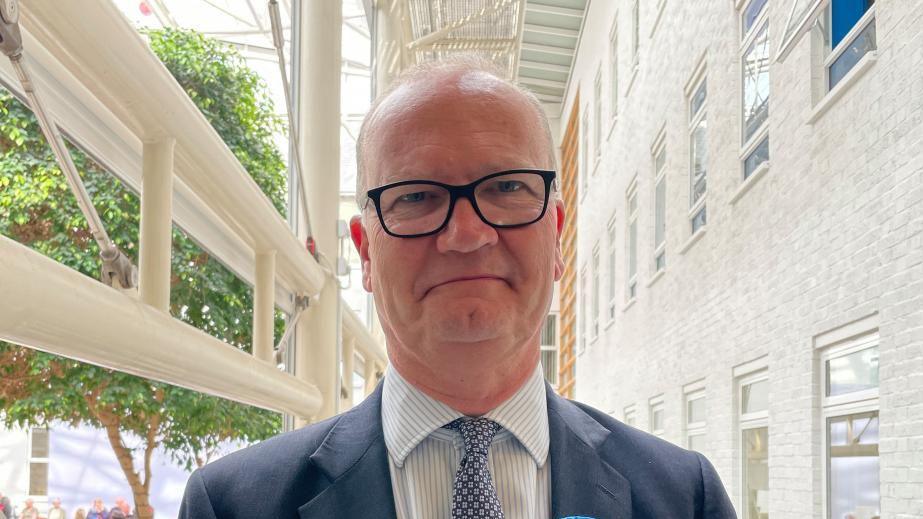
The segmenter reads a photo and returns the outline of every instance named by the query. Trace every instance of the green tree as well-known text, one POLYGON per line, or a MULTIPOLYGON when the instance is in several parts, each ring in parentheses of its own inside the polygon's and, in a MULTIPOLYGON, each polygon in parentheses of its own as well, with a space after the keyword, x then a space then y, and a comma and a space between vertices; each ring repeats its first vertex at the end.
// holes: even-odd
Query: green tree
MULTIPOLYGON (((206 463, 221 443, 230 440, 254 442, 280 432, 281 415, 222 399, 0 341, 0 413, 6 426, 42 427, 59 422, 103 428, 131 487, 140 519, 153 516, 149 501, 152 453, 160 446, 188 469, 206 463), (143 467, 135 467, 127 435, 142 438, 143 467)), ((285 165, 271 138, 282 126, 262 83, 233 49, 193 32, 167 29, 148 33, 151 46, 278 210, 284 214, 286 194, 285 165)), ((0 90, 0 232, 94 279, 100 271, 99 251, 30 110, 6 92, 0 90)), ((171 314, 238 348, 250 351, 253 296, 248 286, 176 228, 173 237, 171 314)), ((139 198, 74 145, 69 147, 73 158, 114 242, 129 256, 136 256, 140 213, 139 198)), ((285 323, 277 312, 277 337, 285 323)))

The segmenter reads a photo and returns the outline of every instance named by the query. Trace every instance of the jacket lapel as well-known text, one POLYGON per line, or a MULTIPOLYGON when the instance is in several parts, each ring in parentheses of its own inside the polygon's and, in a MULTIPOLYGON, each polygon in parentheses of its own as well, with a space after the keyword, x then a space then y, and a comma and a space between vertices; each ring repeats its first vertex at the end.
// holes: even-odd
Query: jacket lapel
POLYGON ((313 464, 332 482, 311 500, 298 509, 300 519, 336 517, 370 517, 395 519, 395 510, 387 454, 381 424, 381 405, 382 383, 375 392, 358 406, 341 417, 318 449, 310 458, 313 464))
POLYGON ((572 403, 554 393, 549 386, 547 387, 552 495, 552 519, 573 516, 584 516, 596 519, 629 519, 631 515, 631 491, 629 481, 603 460, 601 451, 609 436, 609 431, 572 403))

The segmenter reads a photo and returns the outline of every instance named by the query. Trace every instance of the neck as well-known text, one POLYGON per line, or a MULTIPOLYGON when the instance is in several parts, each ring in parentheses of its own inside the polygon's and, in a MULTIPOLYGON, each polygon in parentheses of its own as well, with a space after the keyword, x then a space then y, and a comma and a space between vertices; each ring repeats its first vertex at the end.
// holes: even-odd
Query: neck
POLYGON ((539 347, 527 349, 519 358, 507 361, 471 355, 468 363, 448 362, 441 366, 422 365, 415 360, 391 357, 392 366, 409 383, 430 397, 445 404, 463 414, 469 416, 481 416, 500 405, 518 391, 531 375, 539 360, 539 347), (472 365, 470 358, 478 359, 472 365))

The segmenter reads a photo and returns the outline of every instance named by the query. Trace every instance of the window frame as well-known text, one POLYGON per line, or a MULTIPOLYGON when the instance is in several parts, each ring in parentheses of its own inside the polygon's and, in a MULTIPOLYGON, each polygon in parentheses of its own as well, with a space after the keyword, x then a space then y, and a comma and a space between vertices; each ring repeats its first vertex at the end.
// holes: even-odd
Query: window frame
POLYGON ((594 148, 594 165, 592 171, 594 176, 598 168, 602 155, 603 132, 602 128, 603 124, 602 91, 602 64, 597 67, 596 75, 594 81, 594 126, 593 132, 594 148))
MULTIPOLYGON (((738 62, 741 67, 740 114, 741 128, 740 137, 741 155, 748 155, 747 151, 751 151, 757 147, 768 134, 768 118, 760 124, 749 138, 746 137, 747 125, 745 113, 745 106, 746 98, 745 93, 746 83, 744 79, 745 69, 745 60, 751 46, 755 45, 757 38, 765 28, 767 34, 768 44, 771 48, 771 36, 769 28, 768 2, 760 12, 753 24, 750 31, 741 39, 738 55, 738 62)), ((756 0, 745 2, 739 13, 742 25, 746 8, 756 0)), ((771 64, 771 56, 768 60, 771 64)))
POLYGON ((610 86, 609 93, 610 101, 609 106, 610 132, 618 118, 619 108, 619 81, 618 31, 618 13, 616 12, 611 25, 609 36, 609 80, 610 86))
POLYGON ((689 205, 688 218, 690 222, 691 235, 693 235, 705 228, 707 224, 706 201, 708 192, 707 188, 708 172, 708 148, 706 143, 704 158, 705 170, 704 176, 706 188, 698 200, 694 200, 695 180, 695 164, 696 158, 695 135, 699 125, 704 121, 706 125, 704 130, 706 142, 708 137, 707 117, 708 105, 707 75, 703 63, 687 96, 688 126, 689 158, 689 205), (693 113, 693 106, 696 96, 702 88, 705 88, 705 98, 700 106, 693 113), (695 228, 695 222, 701 212, 705 220, 699 228, 695 228))
MULTIPOLYGON (((836 85, 830 86, 830 71, 832 66, 851 47, 853 42, 871 25, 876 23, 877 16, 876 9, 877 3, 871 5, 835 47, 832 46, 832 34, 833 28, 832 17, 833 1, 829 0, 827 5, 817 17, 824 16, 823 33, 825 58, 823 63, 824 91, 828 93, 845 80, 849 73, 845 74, 836 85)), ((856 68, 869 52, 876 52, 878 47, 877 42, 877 26, 875 48, 868 51, 851 67, 850 71, 856 68)))
POLYGON ((638 255, 639 249, 638 244, 638 225, 640 206, 638 195, 638 180, 637 176, 630 184, 626 193, 626 209, 628 214, 626 240, 627 259, 626 294, 626 302, 630 303, 637 299, 638 277, 638 255), (631 242, 632 227, 634 227, 635 242, 633 249, 631 242), (632 199, 634 199, 635 205, 634 211, 632 209, 632 199), (632 261, 634 261, 634 272, 632 272, 632 261))
POLYGON ((578 356, 585 352, 589 336, 588 332, 589 328, 588 319, 588 308, 587 285, 588 279, 587 275, 588 271, 588 265, 584 264, 580 272, 580 308, 581 312, 577 312, 580 317, 580 340, 578 344, 578 356))
POLYGON ((608 289, 609 294, 608 307, 608 313, 609 317, 607 327, 615 321, 616 312, 617 290, 617 279, 616 275, 617 265, 617 221, 616 216, 614 213, 607 224, 608 248, 608 263, 609 276, 608 289))
POLYGON ((637 69, 639 65, 640 61, 640 0, 634 0, 632 6, 632 57, 633 69, 637 69))
POLYGON ((33 427, 28 429, 28 445, 29 483, 28 496, 32 498, 47 499, 48 495, 48 484, 50 464, 50 444, 51 428, 33 427), (34 465, 44 465, 46 472, 44 494, 38 493, 32 493, 32 473, 34 465), (33 457, 34 437, 35 430, 43 430, 46 436, 48 456, 44 457, 33 457))
POLYGON ((650 433, 659 437, 663 437, 666 430, 666 420, 664 400, 663 394, 650 398, 648 402, 648 424, 650 433), (660 429, 654 429, 654 414, 659 411, 661 414, 662 421, 660 429))
POLYGON ((631 404, 624 407, 623 410, 623 423, 632 427, 637 428, 637 410, 635 404, 631 404))
POLYGON ((687 449, 692 449, 692 437, 699 436, 707 437, 707 420, 695 422, 690 422, 689 406, 693 401, 702 400, 707 407, 707 396, 704 387, 699 387, 698 389, 690 390, 684 393, 683 423, 684 427, 684 442, 687 449))
POLYGON ((599 286, 600 270, 600 244, 597 242, 592 251, 591 260, 592 274, 592 283, 590 288, 591 294, 592 330, 591 341, 598 339, 600 330, 600 321, 599 317, 600 309, 600 290, 599 286))
POLYGON ((559 314, 554 312, 550 312, 546 315, 546 319, 542 326, 542 332, 540 335, 540 339, 545 336, 545 332, 548 325, 549 321, 553 322, 554 332, 552 335, 553 344, 547 344, 540 340, 540 358, 542 353, 550 351, 555 353, 556 363, 555 370, 553 370, 554 380, 548 380, 552 387, 558 387, 560 375, 559 370, 560 340, 560 334, 558 328, 559 314))
POLYGON ((664 127, 655 140, 651 148, 652 152, 651 157, 653 168, 652 212, 653 216, 653 237, 652 241, 653 247, 653 253, 650 273, 655 274, 665 271, 666 267, 667 201, 667 166, 668 156, 666 152, 666 136, 664 127), (657 191, 662 182, 664 190, 663 215, 658 214, 657 191), (657 231, 660 224, 663 228, 662 242, 657 243, 657 231), (658 170, 658 164, 662 153, 663 161, 658 170), (662 216, 662 222, 659 221, 662 216))
POLYGON ((584 104, 581 120, 580 136, 581 138, 581 152, 580 187, 580 199, 582 202, 588 191, 588 181, 590 174, 590 166, 589 162, 590 158, 589 149, 589 113, 588 106, 584 104))
POLYGON ((737 377, 736 388, 736 406, 735 413, 737 420, 737 429, 738 435, 737 444, 740 470, 738 499, 740 504, 741 519, 756 519, 748 517, 747 497, 746 493, 747 487, 747 464, 745 438, 745 432, 750 430, 763 428, 767 428, 767 440, 769 436, 769 417, 768 394, 767 398, 767 409, 755 412, 743 413, 743 391, 745 387, 761 382, 767 382, 767 391, 768 393, 769 372, 767 366, 746 374, 737 377))
MULTIPOLYGON (((820 416, 822 487, 822 517, 829 518, 831 511, 831 490, 829 423, 829 419, 865 413, 876 412, 881 426, 879 396, 880 378, 878 387, 830 397, 826 396, 827 378, 826 364, 831 360, 873 347, 877 348, 880 355, 880 334, 876 331, 865 335, 828 346, 822 349, 818 356, 820 416)), ((881 504, 881 482, 879 478, 879 509, 881 504)), ((878 457, 880 465, 880 437, 878 457)))

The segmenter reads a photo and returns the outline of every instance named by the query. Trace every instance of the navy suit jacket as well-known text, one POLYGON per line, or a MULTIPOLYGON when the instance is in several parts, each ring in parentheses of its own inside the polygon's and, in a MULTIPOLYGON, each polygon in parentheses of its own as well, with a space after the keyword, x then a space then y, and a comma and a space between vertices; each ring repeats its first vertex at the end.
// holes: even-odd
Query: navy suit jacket
MULTIPOLYGON (((396 516, 381 420, 381 383, 376 391, 356 408, 322 422, 275 437, 212 462, 190 475, 179 515, 181 519, 248 519, 263 517, 276 519, 357 518, 392 519, 396 516)), ((683 449, 620 422, 592 408, 557 396, 548 386, 547 392, 550 445, 552 517, 585 516, 597 519, 714 519, 737 518, 714 467, 701 454, 683 449)))

